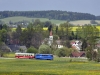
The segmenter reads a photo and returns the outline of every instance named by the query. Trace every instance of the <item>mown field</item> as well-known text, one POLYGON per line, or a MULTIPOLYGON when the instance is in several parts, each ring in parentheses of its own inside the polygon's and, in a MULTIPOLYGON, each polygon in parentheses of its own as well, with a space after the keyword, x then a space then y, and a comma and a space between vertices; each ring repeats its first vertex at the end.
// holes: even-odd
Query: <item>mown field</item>
POLYGON ((54 60, 43 60, 27 59, 0 59, 0 75, 100 75, 100 63, 92 62, 86 60, 88 59, 76 58, 63 58, 55 57, 54 60))

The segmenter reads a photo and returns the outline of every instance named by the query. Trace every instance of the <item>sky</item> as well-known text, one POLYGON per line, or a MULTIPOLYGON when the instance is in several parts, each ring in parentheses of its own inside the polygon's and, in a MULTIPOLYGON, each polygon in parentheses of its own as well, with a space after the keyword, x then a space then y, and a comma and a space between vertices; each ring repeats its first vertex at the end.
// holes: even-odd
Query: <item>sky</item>
POLYGON ((0 0, 0 11, 35 11, 39 10, 37 11, 44 10, 55 10, 68 11, 75 12, 88 13, 92 14, 96 16, 100 16, 100 0, 0 0))

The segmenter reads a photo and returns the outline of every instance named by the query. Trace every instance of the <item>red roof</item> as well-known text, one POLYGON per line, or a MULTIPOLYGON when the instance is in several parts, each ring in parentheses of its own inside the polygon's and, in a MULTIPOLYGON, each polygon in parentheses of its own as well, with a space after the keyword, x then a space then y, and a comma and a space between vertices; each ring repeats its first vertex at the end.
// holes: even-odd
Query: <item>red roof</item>
POLYGON ((79 52, 72 52, 71 55, 73 57, 81 57, 85 56, 85 52, 83 51, 79 52))

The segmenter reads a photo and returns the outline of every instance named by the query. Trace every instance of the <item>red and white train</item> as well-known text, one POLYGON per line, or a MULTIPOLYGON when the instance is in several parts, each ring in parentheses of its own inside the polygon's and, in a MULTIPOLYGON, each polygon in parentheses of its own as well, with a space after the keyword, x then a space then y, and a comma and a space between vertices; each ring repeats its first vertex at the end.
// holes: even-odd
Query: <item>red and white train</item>
POLYGON ((33 53, 15 53, 15 58, 22 58, 31 59, 35 58, 35 54, 33 53))

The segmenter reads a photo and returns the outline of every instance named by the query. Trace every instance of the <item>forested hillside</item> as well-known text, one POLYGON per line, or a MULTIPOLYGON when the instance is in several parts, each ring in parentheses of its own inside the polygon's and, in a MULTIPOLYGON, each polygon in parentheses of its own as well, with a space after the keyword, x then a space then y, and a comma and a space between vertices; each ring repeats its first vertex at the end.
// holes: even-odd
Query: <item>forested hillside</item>
POLYGON ((50 19, 63 20, 73 21, 74 20, 98 20, 96 19, 100 20, 100 16, 97 16, 87 13, 71 12, 64 11, 54 10, 49 10, 47 11, 0 11, 0 19, 7 18, 7 17, 20 16, 30 17, 34 18, 32 17, 37 18, 46 18, 50 19))

